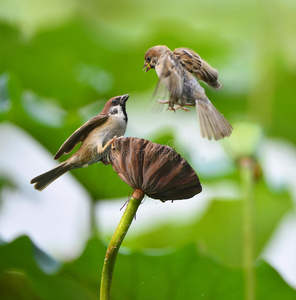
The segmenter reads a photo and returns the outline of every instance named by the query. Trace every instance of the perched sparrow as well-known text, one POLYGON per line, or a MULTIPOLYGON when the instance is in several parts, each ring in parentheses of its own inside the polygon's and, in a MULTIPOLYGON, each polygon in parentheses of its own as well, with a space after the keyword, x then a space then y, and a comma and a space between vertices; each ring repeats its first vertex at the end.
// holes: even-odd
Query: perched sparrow
POLYGON ((110 145, 114 137, 124 135, 126 130, 128 118, 126 111, 126 102, 130 95, 124 95, 112 98, 107 101, 101 113, 97 115, 76 130, 63 144, 55 155, 54 159, 58 159, 65 153, 71 152, 76 145, 81 142, 81 147, 69 158, 51 170, 32 179, 31 184, 35 183, 34 188, 41 191, 59 177, 68 171, 74 169, 88 166, 101 161, 106 164, 108 163, 108 155, 110 151, 110 145))
POLYGON ((218 71, 213 68, 207 63, 201 59, 199 55, 190 49, 184 48, 175 49, 173 53, 167 46, 156 46, 149 49, 145 55, 145 59, 144 70, 148 71, 152 68, 154 68, 160 80, 168 90, 170 95, 169 100, 158 100, 158 102, 165 104, 169 104, 169 109, 174 111, 179 108, 188 111, 184 106, 196 106, 202 137, 207 137, 210 141, 212 138, 218 140, 230 135, 232 131, 232 127, 229 123, 218 111, 212 104, 206 95, 204 89, 195 78, 203 81, 213 88, 218 89, 222 88, 222 84, 218 80, 218 71))

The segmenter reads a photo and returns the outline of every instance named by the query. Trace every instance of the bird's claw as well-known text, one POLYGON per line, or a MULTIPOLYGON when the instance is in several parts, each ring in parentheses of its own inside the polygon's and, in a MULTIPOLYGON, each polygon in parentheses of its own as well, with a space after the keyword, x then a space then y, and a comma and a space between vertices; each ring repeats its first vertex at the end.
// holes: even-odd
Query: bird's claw
POLYGON ((113 144, 115 140, 117 137, 116 135, 108 142, 110 146, 111 143, 111 148, 114 149, 115 148, 113 144))
POLYGON ((173 107, 169 106, 167 109, 167 110, 174 111, 175 113, 176 109, 173 107))
POLYGON ((190 112, 190 109, 187 108, 183 106, 178 105, 178 108, 174 108, 176 109, 180 108, 186 112, 190 112))
POLYGON ((113 144, 116 138, 117 138, 116 134, 114 137, 105 144, 101 152, 103 153, 111 144, 112 149, 114 149, 114 148, 113 144))
POLYGON ((183 110, 187 112, 191 111, 190 110, 181 105, 175 105, 172 107, 168 107, 168 110, 174 111, 174 112, 179 109, 181 108, 183 110))
MULTIPOLYGON (((173 105, 175 106, 169 106, 167 109, 167 110, 174 111, 174 112, 178 109, 180 108, 185 111, 187 112, 190 111, 190 110, 186 108, 182 105, 178 104, 173 105)), ((168 104, 170 105, 170 100, 157 100, 158 103, 164 104, 168 104)))

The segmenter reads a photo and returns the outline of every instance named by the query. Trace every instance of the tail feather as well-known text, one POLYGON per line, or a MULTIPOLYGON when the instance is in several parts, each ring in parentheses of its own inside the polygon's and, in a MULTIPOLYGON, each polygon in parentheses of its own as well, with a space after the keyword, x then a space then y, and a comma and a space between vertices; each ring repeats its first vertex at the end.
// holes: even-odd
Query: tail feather
POLYGON ((66 163, 67 162, 63 162, 56 167, 47 172, 44 173, 32 179, 30 183, 33 184, 35 183, 34 188, 37 190, 41 191, 44 189, 55 180, 65 173, 69 170, 69 168, 66 163))
POLYGON ((223 116, 212 104, 208 99, 208 101, 196 100, 196 107, 199 119, 200 128, 202 137, 207 137, 210 141, 213 137, 215 140, 219 140, 230 135, 233 129, 231 125, 223 116))
POLYGON ((212 138, 212 131, 210 125, 209 126, 208 122, 205 117, 206 116, 203 112, 202 114, 202 110, 198 109, 197 111, 198 111, 199 122, 200 126, 201 134, 203 138, 207 138, 211 140, 212 138))
POLYGON ((203 114, 201 114, 201 110, 197 109, 198 117, 200 126, 201 136, 204 138, 206 138, 208 135, 206 124, 203 117, 203 114))

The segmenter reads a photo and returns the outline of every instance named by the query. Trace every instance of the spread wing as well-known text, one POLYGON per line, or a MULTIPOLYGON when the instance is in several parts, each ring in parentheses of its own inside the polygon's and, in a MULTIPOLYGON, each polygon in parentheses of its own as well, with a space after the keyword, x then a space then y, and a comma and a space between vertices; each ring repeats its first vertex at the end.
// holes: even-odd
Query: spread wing
POLYGON ((94 128, 102 125, 107 121, 108 117, 108 115, 97 115, 88 121, 83 125, 76 130, 62 145, 56 154, 54 158, 54 159, 58 159, 59 158, 64 154, 66 154, 72 151, 75 146, 80 142, 83 142, 87 136, 94 128))
POLYGON ((182 74, 182 68, 176 59, 171 55, 167 54, 163 59, 163 64, 160 76, 160 83, 164 84, 168 90, 170 95, 170 105, 172 106, 177 103, 178 103, 178 100, 182 98, 184 81, 182 74))
POLYGON ((206 61, 202 60, 200 56, 192 50, 187 48, 176 48, 173 53, 177 58, 180 62, 183 67, 188 71, 194 74, 198 79, 203 81, 213 88, 218 89, 222 88, 222 84, 219 82, 218 77, 218 71, 209 65, 206 61))

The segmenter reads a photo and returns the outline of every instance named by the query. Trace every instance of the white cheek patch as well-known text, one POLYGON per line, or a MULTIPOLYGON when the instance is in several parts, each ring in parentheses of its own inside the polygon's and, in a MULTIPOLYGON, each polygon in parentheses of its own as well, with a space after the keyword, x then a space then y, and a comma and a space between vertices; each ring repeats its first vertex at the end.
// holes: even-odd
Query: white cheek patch
POLYGON ((122 107, 120 105, 116 105, 118 106, 115 106, 110 109, 110 113, 111 115, 115 115, 119 116, 123 115, 122 107))
POLYGON ((113 115, 118 113, 118 110, 115 106, 113 109, 112 107, 111 114, 113 115))

